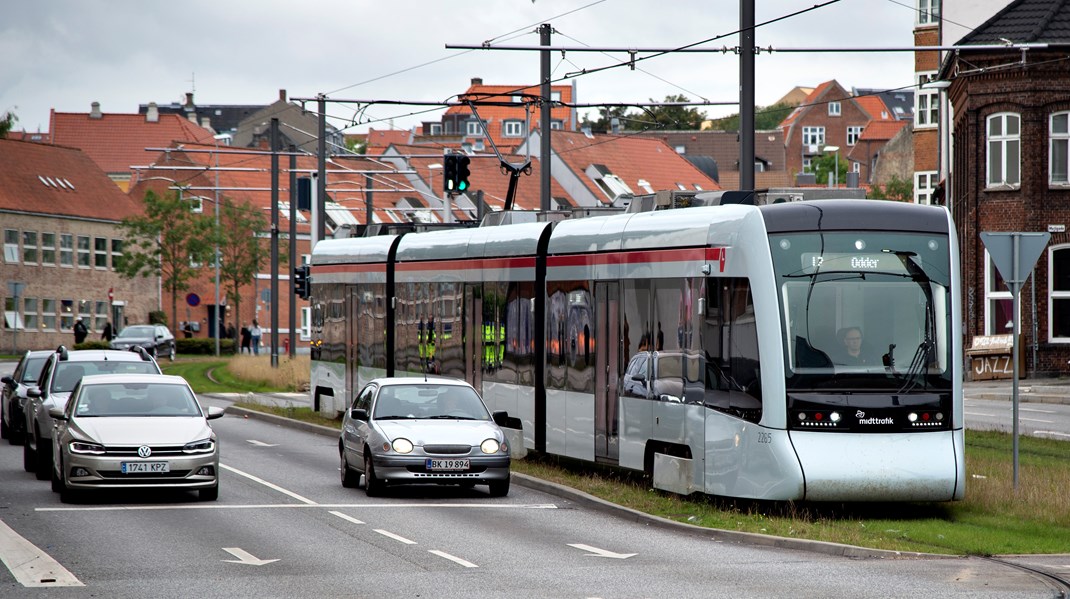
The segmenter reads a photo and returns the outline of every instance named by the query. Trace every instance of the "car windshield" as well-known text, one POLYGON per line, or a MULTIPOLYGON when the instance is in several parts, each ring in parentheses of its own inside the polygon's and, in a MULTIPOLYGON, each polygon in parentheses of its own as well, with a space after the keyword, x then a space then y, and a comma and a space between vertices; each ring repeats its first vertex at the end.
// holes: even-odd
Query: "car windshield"
POLYGON ((489 420, 489 413, 476 392, 469 387, 450 385, 420 384, 418 385, 406 385, 386 386, 380 391, 375 404, 373 418, 378 419, 446 419, 489 420))
POLYGON ((51 391, 60 393, 71 392, 83 376, 101 374, 159 374, 160 371, 154 362, 139 360, 124 360, 120 361, 112 360, 69 362, 60 362, 52 380, 51 391))
POLYGON ((117 338, 153 338, 155 329, 151 326, 130 326, 125 328, 118 334, 117 338))
POLYGON ((27 358, 24 371, 22 372, 21 382, 26 383, 32 383, 37 381, 40 375, 42 368, 47 360, 47 355, 45 356, 27 358))
POLYGON ((96 384, 84 387, 80 390, 73 414, 78 418, 95 417, 190 417, 201 416, 201 411, 196 399, 188 387, 179 384, 137 383, 123 383, 119 384, 96 384))

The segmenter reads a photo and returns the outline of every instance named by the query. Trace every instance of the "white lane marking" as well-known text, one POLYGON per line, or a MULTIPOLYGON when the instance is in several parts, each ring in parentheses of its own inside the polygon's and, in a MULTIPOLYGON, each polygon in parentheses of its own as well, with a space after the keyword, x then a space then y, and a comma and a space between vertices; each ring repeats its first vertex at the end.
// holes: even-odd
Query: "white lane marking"
POLYGON ((224 464, 220 464, 220 467, 232 472, 264 485, 274 490, 278 491, 306 504, 313 505, 317 503, 298 494, 283 488, 252 475, 236 469, 224 464))
POLYGON ((387 503, 379 504, 222 504, 191 504, 154 505, 63 507, 37 507, 34 511, 43 512, 106 511, 135 511, 225 509, 269 509, 318 508, 327 509, 331 508, 342 509, 381 508, 397 509, 402 508, 426 508, 430 507, 441 508, 516 509, 558 509, 555 504, 407 504, 401 503, 393 504, 387 503))
POLYGON ((1049 435, 1061 437, 1065 437, 1070 438, 1070 434, 1054 431, 1044 431, 1038 430, 1033 432, 1034 435, 1049 435))
POLYGON ((279 444, 271 444, 256 440, 251 439, 246 441, 253 445, 261 447, 274 447, 279 444))
POLYGON ((1037 422, 1041 423, 1050 424, 1054 421, 1037 419, 1026 418, 1019 417, 1019 420, 1023 422, 1037 422))
POLYGON ((49 555, 18 534, 0 519, 0 559, 19 583, 26 587, 81 587, 85 585, 49 555))
POLYGON ((268 559, 266 560, 258 558, 240 548, 228 548, 224 547, 223 550, 226 551, 238 559, 236 560, 222 560, 223 562, 260 566, 279 561, 279 559, 268 559))
POLYGON ((1047 414, 1051 414, 1056 412, 1052 410, 1048 410, 1038 409, 1034 408, 1020 407, 1020 411, 1027 412, 1033 412, 1047 414))
POLYGON ((473 563, 463 559, 438 550, 429 550, 430 553, 434 554, 454 562, 463 566, 467 568, 477 568, 478 566, 473 563))
POLYGON ((329 513, 354 524, 364 524, 364 522, 341 512, 335 511, 330 511, 329 513))
POLYGON ((583 544, 567 544, 570 546, 588 552, 588 556, 593 556, 617 559, 626 559, 639 554, 635 553, 624 554, 617 553, 583 544))
POLYGON ((993 414, 977 412, 967 411, 969 410, 964 410, 964 414, 974 416, 979 416, 990 417, 994 416, 993 414))
POLYGON ((380 534, 405 544, 417 544, 416 542, 401 536, 382 529, 372 529, 376 532, 380 534))

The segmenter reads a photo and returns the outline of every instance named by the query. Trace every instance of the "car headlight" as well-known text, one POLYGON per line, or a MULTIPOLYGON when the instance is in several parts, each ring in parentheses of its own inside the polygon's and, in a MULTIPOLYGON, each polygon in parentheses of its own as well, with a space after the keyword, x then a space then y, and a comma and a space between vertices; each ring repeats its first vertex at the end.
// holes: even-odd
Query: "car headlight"
POLYGON ((486 454, 493 454, 498 452, 501 447, 499 443, 496 439, 491 438, 482 442, 480 446, 481 451, 486 454))
POLYGON ((83 454, 102 455, 106 453, 104 447, 100 444, 81 441, 73 441, 69 444, 69 448, 72 453, 79 454, 83 454))
POLYGON ((392 449, 396 452, 400 454, 407 454, 413 451, 413 444, 408 440, 404 438, 398 438, 392 441, 392 449))
POLYGON ((215 449, 215 442, 210 439, 205 439, 203 440, 195 441, 184 445, 183 452, 189 454, 201 454, 212 453, 215 449))

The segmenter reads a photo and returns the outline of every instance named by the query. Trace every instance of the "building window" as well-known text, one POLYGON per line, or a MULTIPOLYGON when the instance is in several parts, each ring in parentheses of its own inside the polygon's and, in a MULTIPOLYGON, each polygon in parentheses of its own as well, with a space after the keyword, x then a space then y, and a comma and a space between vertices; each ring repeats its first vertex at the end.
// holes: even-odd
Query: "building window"
POLYGON ((1020 116, 1015 113, 998 113, 987 118, 987 187, 1003 186, 1018 187, 1020 183, 1020 116))
POLYGON ((915 101, 915 128, 932 128, 938 126, 939 96, 939 90, 926 87, 924 86, 936 76, 936 71, 931 72, 916 74, 915 101))
POLYGON ((70 234, 61 234, 60 239, 60 262, 61 266, 73 267, 73 236, 70 234))
POLYGON ((42 299, 42 325, 45 330, 56 330, 56 301, 53 299, 42 299))
POLYGON ((483 132, 480 121, 476 120, 470 120, 466 122, 466 136, 481 136, 483 132))
POLYGON ((927 171, 925 172, 916 172, 914 175, 914 203, 928 205, 932 203, 932 194, 937 183, 937 171, 927 171))
POLYGON ((77 316, 82 317, 86 326, 92 331, 92 302, 89 300, 79 300, 77 303, 77 316))
POLYGON ((90 267, 90 236, 78 236, 77 239, 78 265, 81 267, 90 267))
POLYGON ((563 121, 559 120, 552 120, 551 123, 551 130, 562 130, 563 128, 563 121))
POLYGON ((917 0, 917 25, 933 25, 938 23, 940 15, 941 0, 917 0))
POLYGON ((562 98, 561 93, 560 91, 551 91, 551 101, 554 102, 560 102, 562 98))
POLYGON ((803 126, 803 133, 802 142, 804 146, 820 146, 825 144, 825 127, 821 126, 803 126))
POLYGON ((69 332, 73 330, 74 320, 74 300, 61 300, 60 305, 60 330, 69 332))
POLYGON ((4 229, 4 261, 7 263, 19 263, 19 235, 17 230, 9 229, 4 229))
POLYGON ((106 238, 98 237, 94 239, 94 266, 103 269, 107 269, 108 265, 108 239, 106 238))
POLYGON ((47 266, 55 266, 56 262, 56 233, 41 233, 41 264, 47 266))
POLYGON ((199 214, 203 213, 203 198, 196 196, 192 196, 188 198, 190 204, 192 213, 199 214))
POLYGON ((23 262, 26 264, 38 264, 38 235, 36 231, 23 231, 23 262))
POLYGON ((111 239, 111 246, 112 270, 117 270, 121 268, 122 262, 123 241, 120 239, 111 239))
POLYGON ((812 159, 808 157, 804 157, 802 161, 802 169, 804 173, 808 173, 812 172, 812 159))
POLYGON ((674 147, 674 151, 678 154, 682 154, 680 155, 686 154, 686 146, 684 145, 678 145, 674 147))
POLYGON ((23 321, 26 328, 32 330, 37 330, 39 326, 38 306, 38 302, 36 298, 23 298, 23 321))
POLYGON ((986 282, 985 299, 986 312, 984 335, 1011 334, 1013 329, 1012 316, 1012 308, 1013 302, 1012 295, 986 249, 985 256, 985 278, 986 282))
POLYGON ((847 129, 847 145, 852 146, 856 145, 861 135, 863 130, 863 126, 848 126, 847 129))
POLYGON ((524 134, 523 127, 523 122, 518 120, 508 120, 503 123, 503 137, 520 137, 524 134))
POLYGON ((828 103, 828 116, 841 116, 842 110, 841 103, 838 101, 832 101, 828 103))
POLYGON ((439 123, 432 123, 430 126, 430 135, 442 135, 442 125, 439 123))
POLYGON ((1049 288, 1050 292, 1049 311, 1049 340, 1053 342, 1070 343, 1070 245, 1062 245, 1049 248, 1049 288))
POLYGON ((1049 143, 1050 147, 1049 156, 1050 163, 1049 172, 1049 183, 1054 186, 1064 186, 1070 184, 1068 177, 1068 166, 1070 159, 1070 152, 1068 152, 1068 142, 1070 142, 1070 121, 1070 112, 1062 112, 1051 115, 1049 122, 1049 143))

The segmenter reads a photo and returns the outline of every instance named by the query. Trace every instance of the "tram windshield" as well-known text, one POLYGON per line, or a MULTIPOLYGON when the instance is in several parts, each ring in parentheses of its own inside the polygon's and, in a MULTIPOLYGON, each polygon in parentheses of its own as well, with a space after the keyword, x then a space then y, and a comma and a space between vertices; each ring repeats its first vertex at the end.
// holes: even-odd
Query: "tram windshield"
POLYGON ((951 387, 951 297, 948 239, 945 235, 871 231, 822 233, 804 232, 769 236, 785 333, 786 382, 789 390, 844 388, 866 388, 906 392, 923 389, 945 389, 951 387))

